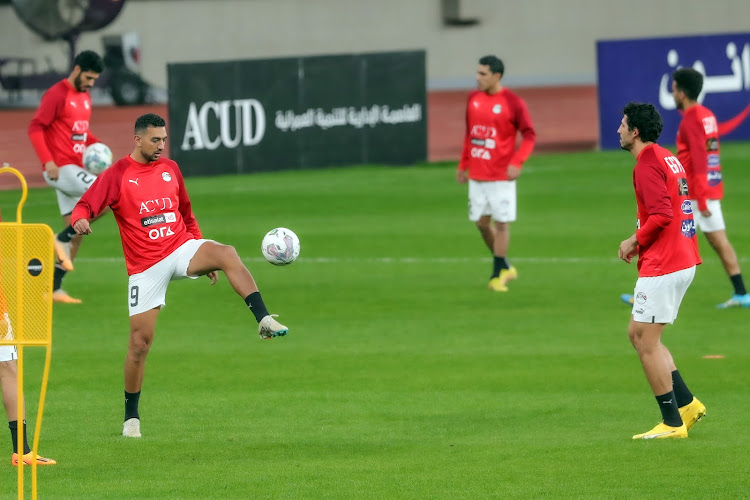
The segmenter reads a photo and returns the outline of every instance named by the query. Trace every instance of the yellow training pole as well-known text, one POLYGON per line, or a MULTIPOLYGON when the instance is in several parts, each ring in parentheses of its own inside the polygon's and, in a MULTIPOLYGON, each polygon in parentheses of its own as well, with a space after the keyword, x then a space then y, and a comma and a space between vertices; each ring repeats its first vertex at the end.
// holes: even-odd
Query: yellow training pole
POLYGON ((8 285, 8 290, 14 289, 15 297, 8 297, 8 313, 13 319, 12 338, 0 338, 0 344, 16 346, 18 351, 17 370, 17 421, 21 423, 18 434, 17 447, 19 457, 18 472, 18 500, 24 499, 23 424, 24 416, 23 375, 23 357, 24 346, 46 346, 46 354, 32 450, 31 482, 32 498, 37 499, 37 470, 36 459, 51 358, 52 301, 53 253, 53 231, 45 224, 22 224, 22 209, 27 197, 28 189, 25 179, 19 171, 4 164, 0 173, 11 173, 18 178, 22 186, 22 194, 18 205, 15 223, 0 223, 0 231, 6 239, 15 239, 15 245, 0 238, 1 255, 5 257, 4 275, 14 286, 8 285))

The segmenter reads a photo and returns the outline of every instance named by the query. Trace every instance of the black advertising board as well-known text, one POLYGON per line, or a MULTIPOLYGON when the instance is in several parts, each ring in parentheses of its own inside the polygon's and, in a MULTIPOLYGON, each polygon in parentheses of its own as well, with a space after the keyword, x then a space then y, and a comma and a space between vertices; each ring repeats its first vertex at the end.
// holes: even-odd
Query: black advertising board
POLYGON ((177 161, 185 175, 211 175, 360 164, 385 164, 406 165, 426 160, 427 149, 425 51, 398 52, 233 61, 170 64, 168 68, 170 157, 177 161))

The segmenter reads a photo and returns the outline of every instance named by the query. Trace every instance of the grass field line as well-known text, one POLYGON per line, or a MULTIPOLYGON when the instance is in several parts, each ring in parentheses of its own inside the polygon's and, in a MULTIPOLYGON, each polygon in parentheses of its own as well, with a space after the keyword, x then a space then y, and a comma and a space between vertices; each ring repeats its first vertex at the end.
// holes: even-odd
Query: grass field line
MULTIPOLYGON (((489 262, 493 259, 486 257, 355 257, 300 257, 297 261, 307 264, 311 263, 324 264, 350 263, 419 264, 447 264, 489 262)), ((513 257, 512 262, 536 263, 597 264, 595 263, 608 264, 619 262, 619 258, 571 257, 513 257)), ((88 263, 102 263, 106 264, 123 262, 123 257, 78 257, 75 262, 88 263)), ((242 262, 265 262, 264 257, 244 257, 242 262)))
MULTIPOLYGON (((364 264, 368 263, 393 264, 458 264, 482 262, 488 263, 493 260, 488 257, 300 257, 297 261, 307 264, 364 264)), ((511 262, 547 264, 609 264, 621 262, 619 258, 613 257, 609 258, 603 257, 513 257, 511 262)), ((124 263, 124 259, 120 257, 78 257, 75 262, 99 264, 111 264, 124 263)), ((252 263, 265 262, 264 257, 243 257, 243 262, 252 263)), ((750 262, 748 258, 742 257, 737 260, 741 263, 750 262)), ((716 259, 703 257, 704 262, 711 261, 716 259)))

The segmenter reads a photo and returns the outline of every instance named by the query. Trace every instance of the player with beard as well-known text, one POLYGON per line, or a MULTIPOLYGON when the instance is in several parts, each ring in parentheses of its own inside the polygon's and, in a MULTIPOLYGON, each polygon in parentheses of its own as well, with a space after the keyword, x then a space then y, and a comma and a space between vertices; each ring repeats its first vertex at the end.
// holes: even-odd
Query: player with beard
POLYGON ((137 118, 134 129, 135 150, 104 171, 76 205, 71 218, 75 231, 80 235, 91 234, 89 221, 110 206, 119 227, 129 280, 128 297, 130 320, 130 336, 128 353, 125 362, 125 416, 123 436, 141 438, 140 419, 138 409, 146 358, 153 341, 158 314, 165 303, 166 291, 170 280, 207 276, 213 285, 218 277, 217 271, 223 271, 236 293, 242 297, 259 324, 259 335, 263 340, 286 335, 289 329, 276 321, 268 312, 253 277, 233 247, 202 238, 179 167, 174 161, 161 157, 167 138, 165 120, 154 114, 147 114, 137 118))
MULTIPOLYGON (((735 292, 731 298, 717 306, 721 309, 736 307, 750 308, 750 295, 746 290, 736 252, 728 239, 721 204, 723 196, 723 183, 720 159, 719 137, 717 120, 711 110, 699 103, 698 99, 703 85, 703 75, 692 68, 681 68, 673 72, 672 94, 677 107, 683 114, 677 136, 677 156, 686 171, 691 197, 691 203, 688 209, 692 211, 697 227, 703 232, 712 248, 716 251, 731 282, 735 292)), ((634 296, 625 293, 621 299, 632 305, 634 296)))
POLYGON ((469 209, 469 219, 475 223, 485 243, 493 255, 493 269, 488 286, 491 291, 508 292, 507 283, 518 276, 516 268, 510 264, 507 258, 510 238, 510 223, 516 221, 516 179, 520 176, 522 164, 530 155, 535 144, 536 136, 525 102, 513 92, 503 87, 501 82, 504 72, 504 63, 494 55, 480 58, 476 78, 478 89, 469 94, 466 112, 466 129, 463 150, 456 174, 457 183, 468 183, 469 209), (520 146, 516 147, 518 132, 522 137, 520 146))
POLYGON ((56 190, 58 204, 65 227, 56 237, 54 241, 57 260, 54 274, 53 301, 65 303, 81 303, 79 299, 73 298, 61 288, 66 272, 73 270, 73 261, 80 247, 81 237, 77 236, 70 225, 70 215, 76 203, 97 177, 84 169, 82 156, 86 146, 100 141, 89 129, 92 106, 89 92, 104 68, 103 59, 94 51, 83 51, 74 58, 74 66, 69 76, 49 88, 43 95, 39 106, 28 128, 28 135, 42 165, 44 180, 56 190))
POLYGON ((688 183, 685 171, 677 158, 668 150, 656 144, 664 123, 656 109, 652 104, 630 103, 626 106, 618 131, 621 148, 631 153, 636 160, 633 177, 637 206, 636 232, 620 244, 618 257, 628 263, 637 255, 638 279, 634 289, 635 300, 628 328, 629 339, 639 355, 645 374, 661 411, 663 421, 648 432, 634 435, 632 439, 686 438, 691 427, 706 414, 706 408, 690 391, 681 376, 667 347, 662 344, 661 338, 666 324, 672 324, 676 319, 681 302, 694 276, 696 267, 700 262, 697 245, 693 215, 682 208, 689 200, 688 183))

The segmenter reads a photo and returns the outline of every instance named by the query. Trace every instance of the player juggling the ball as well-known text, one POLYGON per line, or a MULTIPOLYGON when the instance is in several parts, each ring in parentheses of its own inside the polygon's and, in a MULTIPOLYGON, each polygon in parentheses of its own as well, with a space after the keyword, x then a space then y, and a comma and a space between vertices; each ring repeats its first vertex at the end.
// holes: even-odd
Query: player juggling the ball
POLYGON ((70 218, 77 234, 86 235, 92 232, 89 222, 107 207, 111 208, 119 227, 129 280, 128 295, 130 326, 129 348, 125 361, 125 419, 122 434, 127 437, 141 437, 138 407, 146 359, 153 341, 157 317, 165 302, 166 291, 170 280, 207 276, 213 285, 218 280, 218 270, 223 271, 236 293, 242 297, 258 321, 260 338, 266 339, 286 335, 289 329, 276 321, 266 308, 255 281, 233 247, 202 238, 179 167, 174 161, 162 157, 167 138, 165 120, 154 114, 146 114, 136 120, 134 130, 134 151, 104 171, 76 205, 70 218))

